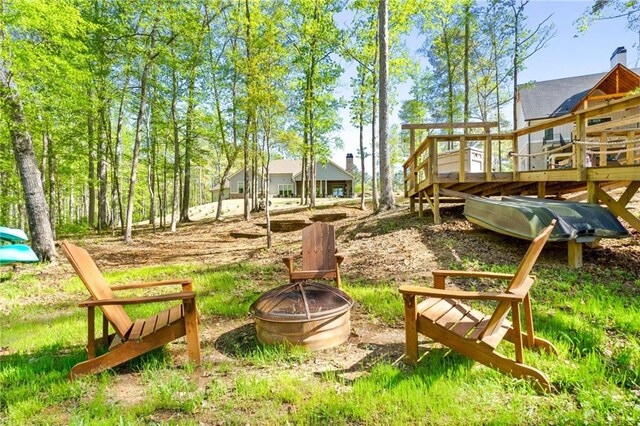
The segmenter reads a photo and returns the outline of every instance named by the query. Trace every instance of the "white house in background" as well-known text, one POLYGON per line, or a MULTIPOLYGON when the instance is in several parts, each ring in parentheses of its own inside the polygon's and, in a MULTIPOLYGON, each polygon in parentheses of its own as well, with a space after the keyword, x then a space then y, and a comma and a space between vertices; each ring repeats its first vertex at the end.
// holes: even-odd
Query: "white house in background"
MULTIPOLYGON (((528 127, 550 118, 555 118, 587 108, 602 105, 610 100, 622 98, 630 92, 640 87, 640 69, 630 69, 626 67, 626 48, 618 47, 611 56, 611 68, 608 72, 543 81, 520 85, 516 96, 517 122, 519 129, 528 127)), ((518 150, 520 154, 534 154, 543 152, 572 142, 575 124, 570 123, 564 125, 536 132, 520 137, 518 141, 518 150)), ((551 158, 547 155, 537 155, 537 156, 520 158, 519 170, 545 170, 551 158)), ((629 110, 612 114, 608 117, 597 118, 588 120, 588 126, 637 114, 639 112, 629 110)))
MULTIPOLYGON (((329 160, 326 164, 316 163, 316 192, 319 197, 333 196, 338 197, 351 197, 353 193, 353 154, 347 154, 346 163, 346 169, 329 160)), ((293 159, 271 160, 269 167, 269 191, 271 197, 295 197, 302 192, 302 161, 293 159)), ((242 198, 245 191, 244 186, 244 171, 240 170, 229 177, 229 198, 242 198)), ((260 187, 262 187, 262 176, 258 178, 260 187)))

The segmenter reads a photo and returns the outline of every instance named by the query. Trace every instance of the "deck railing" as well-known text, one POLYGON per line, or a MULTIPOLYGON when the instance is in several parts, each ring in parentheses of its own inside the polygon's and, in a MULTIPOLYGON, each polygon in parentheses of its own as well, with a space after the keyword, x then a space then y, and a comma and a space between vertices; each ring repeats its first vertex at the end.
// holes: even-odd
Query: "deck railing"
POLYGON ((588 167, 608 167, 607 158, 611 155, 617 155, 621 165, 631 165, 640 159, 640 119, 640 95, 633 95, 601 105, 585 109, 557 118, 547 120, 513 132, 498 134, 490 131, 498 126, 495 122, 464 123, 403 124, 401 128, 410 132, 410 155, 403 165, 405 197, 411 196, 438 182, 455 180, 462 183, 470 180, 476 182, 505 181, 509 172, 511 181, 518 181, 521 173, 528 173, 527 180, 535 179, 535 174, 560 167, 570 170, 576 181, 585 181, 588 167), (571 141, 567 145, 537 153, 521 153, 518 149, 518 138, 570 123, 574 123, 571 141), (540 155, 557 160, 547 164, 545 169, 533 171, 519 169, 520 160, 540 155), (466 147, 482 148, 483 156, 481 171, 468 171, 466 147), (455 171, 441 171, 443 148, 445 144, 449 148, 457 148, 458 156, 455 171), (623 111, 624 118, 589 125, 587 121, 623 111), (455 134, 428 134, 416 148, 417 132, 447 131, 451 133, 462 130, 466 132, 455 134), (505 142, 510 148, 507 153, 500 149, 496 152, 495 145, 504 146, 505 142), (505 170, 500 166, 510 164, 505 170))

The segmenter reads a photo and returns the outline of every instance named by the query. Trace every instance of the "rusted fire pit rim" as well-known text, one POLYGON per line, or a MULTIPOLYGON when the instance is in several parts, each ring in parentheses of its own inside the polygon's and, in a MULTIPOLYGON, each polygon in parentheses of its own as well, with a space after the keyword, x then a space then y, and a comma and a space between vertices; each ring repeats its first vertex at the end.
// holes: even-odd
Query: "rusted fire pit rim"
POLYGON ((282 286, 281 290, 271 297, 276 297, 289 291, 293 291, 294 287, 298 287, 304 300, 308 312, 289 314, 270 313, 274 317, 266 318, 256 313, 257 309, 256 304, 261 300, 262 296, 252 303, 249 310, 251 316, 262 321, 276 323, 305 323, 335 318, 341 314, 350 310, 354 303, 353 299, 350 296, 339 289, 315 282, 311 281, 304 281, 282 286), (310 284, 321 285, 327 287, 327 291, 329 291, 343 299, 345 303, 337 308, 319 312, 309 313, 308 305, 303 287, 306 284, 310 284))

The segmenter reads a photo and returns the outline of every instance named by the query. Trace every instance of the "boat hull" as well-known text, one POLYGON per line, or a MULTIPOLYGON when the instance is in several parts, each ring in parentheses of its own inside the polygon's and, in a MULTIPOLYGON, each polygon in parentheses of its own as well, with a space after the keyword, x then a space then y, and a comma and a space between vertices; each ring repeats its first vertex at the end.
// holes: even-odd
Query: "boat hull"
POLYGON ((629 236, 628 232, 609 211, 597 205, 528 198, 524 197, 504 197, 500 200, 491 199, 482 197, 471 197, 465 201, 464 213, 468 220, 478 225, 496 232, 527 240, 533 240, 552 220, 556 219, 557 223, 549 241, 568 241, 573 240, 584 243, 594 241, 600 238, 623 238, 629 236))
POLYGON ((34 263, 39 261, 37 256, 29 246, 21 244, 15 244, 11 245, 0 246, 0 265, 5 265, 17 263, 34 263))
POLYGON ((0 241, 17 242, 24 242, 28 240, 28 238, 24 231, 17 229, 5 227, 0 226, 0 241))

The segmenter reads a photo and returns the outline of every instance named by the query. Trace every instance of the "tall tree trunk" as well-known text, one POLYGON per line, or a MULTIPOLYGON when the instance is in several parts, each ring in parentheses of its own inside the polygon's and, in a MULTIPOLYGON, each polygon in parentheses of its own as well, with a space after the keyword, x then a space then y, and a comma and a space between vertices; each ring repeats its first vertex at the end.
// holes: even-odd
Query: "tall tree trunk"
POLYGON ((313 81, 315 76, 316 60, 315 55, 313 55, 311 61, 311 76, 310 80, 309 107, 309 171, 310 207, 315 209, 317 192, 316 183, 316 166, 317 162, 315 144, 315 126, 314 119, 315 121, 314 108, 314 85, 313 81))
MULTIPOLYGON (((470 0, 466 0, 464 6, 464 62, 463 66, 464 80, 464 109, 463 116, 464 123, 468 123, 470 114, 469 101, 470 90, 469 75, 469 62, 470 26, 470 0)), ((467 129, 465 128, 463 133, 467 133, 467 129)))
MULTIPOLYGON (((95 186, 95 155, 96 157, 95 149, 94 126, 94 115, 92 107, 91 105, 88 114, 87 122, 88 128, 88 187, 89 195, 88 208, 88 223, 89 227, 95 227, 95 203, 96 199, 95 186)), ((93 99, 92 95, 89 99, 93 99)))
POLYGON ((257 135, 257 122, 255 117, 254 120, 254 125, 251 138, 252 138, 252 174, 251 172, 252 180, 251 190, 252 200, 252 206, 254 210, 258 208, 259 203, 258 199, 260 190, 261 190, 259 183, 261 172, 258 167, 258 158, 257 135))
POLYGON ((364 139, 364 107, 365 109, 364 99, 365 71, 363 66, 360 84, 359 105, 358 124, 359 122, 359 142, 360 148, 361 170, 361 200, 360 209, 364 211, 366 209, 365 202, 365 162, 364 139))
POLYGON ((156 195, 156 164, 157 136, 156 127, 154 122, 155 116, 155 112, 153 111, 153 107, 150 107, 150 124, 147 125, 151 127, 147 132, 148 146, 149 150, 148 171, 148 177, 149 199, 150 206, 149 215, 149 222, 154 233, 156 232, 156 201, 155 203, 156 195))
MULTIPOLYGON (((47 130, 44 130, 42 136, 42 149, 41 168, 41 172, 42 176, 41 177, 42 186, 46 191, 46 183, 47 167, 48 163, 47 159, 48 155, 48 145, 49 139, 47 130)), ((39 121, 42 121, 41 117, 39 121)))
POLYGON ((380 210, 387 210, 395 207, 395 203, 393 194, 392 177, 390 166, 388 134, 389 128, 388 119, 389 117, 388 104, 388 7, 387 0, 379 0, 379 13, 378 17, 379 25, 380 76, 379 87, 380 109, 379 142, 380 152, 380 181, 381 185, 380 210))
POLYGON ((378 209, 378 200, 376 176, 377 176, 376 169, 377 171, 376 156, 376 127, 377 105, 377 98, 375 89, 377 86, 376 82, 377 80, 376 74, 374 69, 373 74, 373 79, 374 81, 373 86, 374 90, 372 98, 372 127, 371 125, 372 133, 372 138, 371 143, 372 149, 371 153, 372 161, 372 207, 374 211, 378 209))
POLYGON ((171 231, 176 233, 179 209, 179 186, 180 172, 179 167, 180 157, 179 134, 177 111, 178 84, 176 70, 173 68, 172 77, 172 90, 171 113, 173 136, 174 155, 173 162, 174 166, 173 171, 173 188, 171 226, 171 231))
POLYGON ((13 146, 14 153, 23 189, 27 211, 32 248, 41 261, 55 261, 57 257, 52 230, 50 225, 49 210, 42 185, 41 175, 38 168, 31 135, 28 130, 23 108, 10 72, 4 61, 0 58, 0 107, 8 124, 13 146))
POLYGON ((56 224, 57 220, 55 207, 56 193, 56 180, 55 176, 56 168, 54 144, 51 138, 47 137, 48 142, 47 145, 48 177, 49 185, 48 189, 49 207, 49 220, 53 237, 55 240, 56 234, 56 224))
MULTIPOLYGON (((133 242, 132 237, 133 213, 135 194, 135 190, 137 175, 137 169, 139 158, 139 154, 142 136, 142 123, 144 119, 146 104, 147 78, 153 62, 151 57, 145 64, 142 73, 140 83, 140 99, 136 123, 136 129, 134 145, 133 149, 132 162, 127 208, 124 240, 126 244, 133 242)), ((155 27, 151 32, 151 51, 152 53, 155 46, 155 27)))
POLYGON ((189 212, 191 189, 191 156, 194 137, 193 120, 195 97, 195 68, 191 73, 189 80, 186 119, 185 149, 184 168, 184 182, 182 198, 182 202, 180 218, 180 222, 190 222, 189 212))
POLYGON ((270 208, 269 204, 270 200, 269 184, 270 176, 270 133, 268 129, 265 129, 265 150, 266 158, 264 166, 265 173, 265 177, 263 181, 263 185, 265 198, 265 213, 266 217, 267 237, 267 247, 269 250, 272 246, 272 233, 271 229, 270 208))
POLYGON ((307 144, 305 142, 303 145, 302 153, 301 176, 301 181, 300 204, 302 205, 306 205, 307 195, 306 191, 307 169, 307 161, 306 148, 307 144))
POLYGON ((526 3, 520 2, 520 6, 516 7, 516 0, 512 4, 512 8, 514 12, 514 44, 513 67, 513 107, 512 111, 513 115, 513 131, 517 130, 518 126, 517 119, 517 97, 518 75, 519 62, 520 36, 519 31, 520 19, 520 15, 526 3))
MULTIPOLYGON (((249 195, 249 169, 250 165, 249 144, 250 127, 253 123, 253 108, 250 101, 248 106, 246 127, 245 128, 243 143, 244 153, 244 219, 248 221, 250 218, 249 195)), ((246 77, 247 93, 250 98, 252 91, 252 84, 253 72, 251 50, 252 46, 251 39, 251 17, 250 13, 249 0, 245 0, 246 34, 246 57, 248 68, 246 77)))
POLYGON ((98 127, 98 140, 97 153, 98 171, 97 175, 98 181, 98 230, 102 230, 108 227, 107 189, 107 165, 106 134, 107 130, 106 125, 106 116, 103 102, 106 102, 102 96, 99 98, 100 106, 98 113, 99 122, 98 127))

